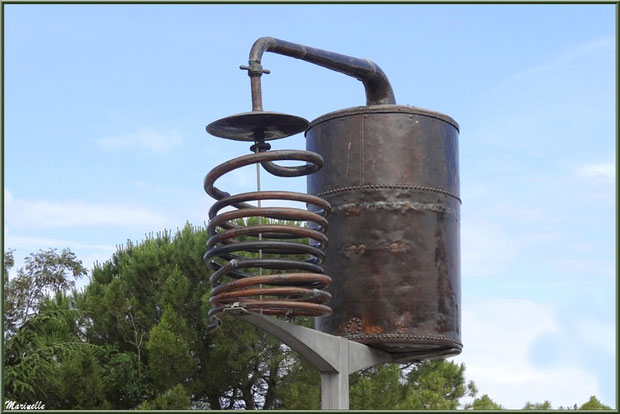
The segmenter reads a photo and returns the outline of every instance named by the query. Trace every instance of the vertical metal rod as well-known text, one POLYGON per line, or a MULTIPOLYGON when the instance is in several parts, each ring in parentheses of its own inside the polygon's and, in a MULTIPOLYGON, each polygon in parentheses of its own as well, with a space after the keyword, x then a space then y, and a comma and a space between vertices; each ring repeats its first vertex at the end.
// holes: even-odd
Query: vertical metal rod
POLYGON ((261 83, 260 76, 263 74, 261 73, 257 74, 250 74, 251 80, 251 85, 252 107, 252 111, 263 111, 262 102, 262 98, 261 83))
MULTIPOLYGON (((257 193, 261 191, 260 167, 261 167, 260 163, 256 163, 257 190, 257 193)), ((262 206, 260 197, 257 201, 257 205, 259 210, 262 206)), ((259 214, 258 219, 258 225, 260 226, 262 223, 262 218, 259 214)), ((262 259, 262 249, 259 249, 259 259, 262 259)), ((256 145, 255 153, 259 153, 259 145, 256 145)), ((263 240, 262 239, 262 233, 259 233, 258 236, 259 241, 263 240)), ((262 267, 259 267, 259 276, 262 276, 262 267)), ((264 300, 261 294, 259 297, 260 301, 264 300)), ((262 315, 263 311, 261 307, 260 312, 262 315)), ((262 289, 262 283, 258 287, 262 289)))

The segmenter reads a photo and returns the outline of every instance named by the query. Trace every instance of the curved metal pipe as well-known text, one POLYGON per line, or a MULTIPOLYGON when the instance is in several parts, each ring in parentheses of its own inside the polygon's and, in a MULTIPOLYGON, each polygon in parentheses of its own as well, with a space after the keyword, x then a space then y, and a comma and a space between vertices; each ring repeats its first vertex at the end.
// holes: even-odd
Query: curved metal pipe
POLYGON ((267 51, 303 60, 354 77, 363 83, 366 93, 367 105, 395 104, 395 97, 391 86, 386 76, 379 66, 370 60, 356 58, 332 52, 314 48, 270 37, 261 37, 252 46, 249 57, 249 66, 240 66, 247 71, 251 79, 252 105, 254 111, 262 111, 262 99, 260 78, 263 73, 270 73, 262 68, 261 61, 263 53, 267 51))

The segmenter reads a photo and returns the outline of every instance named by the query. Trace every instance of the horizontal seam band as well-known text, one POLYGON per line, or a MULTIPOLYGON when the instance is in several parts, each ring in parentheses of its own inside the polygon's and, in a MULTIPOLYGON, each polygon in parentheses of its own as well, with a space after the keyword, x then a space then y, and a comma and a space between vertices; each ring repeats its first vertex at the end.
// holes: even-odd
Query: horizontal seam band
POLYGON ((358 186, 342 187, 330 190, 317 194, 318 197, 335 193, 351 191, 370 189, 400 189, 411 190, 428 191, 435 192, 447 195, 452 197, 458 200, 462 205, 462 200, 456 195, 445 190, 440 189, 432 187, 425 186, 411 185, 366 185, 362 186, 358 186))

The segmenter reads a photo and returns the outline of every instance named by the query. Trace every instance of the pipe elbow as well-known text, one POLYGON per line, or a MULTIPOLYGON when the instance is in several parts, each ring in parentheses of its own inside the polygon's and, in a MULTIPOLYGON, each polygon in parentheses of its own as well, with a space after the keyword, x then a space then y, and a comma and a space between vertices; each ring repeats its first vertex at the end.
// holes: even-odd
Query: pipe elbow
MULTIPOLYGON (((282 40, 267 36, 256 40, 251 48, 249 56, 249 66, 244 68, 249 70, 249 74, 256 78, 255 83, 260 82, 260 76, 263 72, 261 62, 264 52, 268 51, 306 61, 353 77, 361 81, 365 88, 367 105, 396 104, 394 94, 387 77, 380 67, 370 60, 351 57, 282 40)), ((258 85, 253 88, 258 92, 258 85)), ((253 92, 253 96, 259 93, 253 92)))
POLYGON ((373 66, 373 73, 361 80, 363 83, 365 88, 367 101, 367 105, 372 105, 395 104, 395 97, 390 83, 385 74, 379 66, 369 61, 373 66))
POLYGON ((251 48, 249 56, 249 60, 250 64, 253 62, 260 63, 264 52, 269 50, 274 47, 278 40, 270 36, 266 36, 260 38, 255 41, 251 48))

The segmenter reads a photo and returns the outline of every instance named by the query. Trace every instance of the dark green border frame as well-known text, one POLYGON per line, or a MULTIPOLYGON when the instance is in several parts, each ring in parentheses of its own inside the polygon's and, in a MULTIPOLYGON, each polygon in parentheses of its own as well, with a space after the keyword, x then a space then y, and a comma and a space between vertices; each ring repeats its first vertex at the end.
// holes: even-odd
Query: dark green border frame
MULTIPOLYGON (((115 0, 107 1, 53 1, 31 0, 0 0, 0 73, 0 112, 0 158, 2 162, 0 172, 0 184, 2 193, 0 195, 0 221, 2 230, 0 234, 0 244, 3 250, 0 262, 4 267, 4 249, 5 245, 4 236, 4 178, 5 174, 4 151, 4 106, 4 5, 27 5, 31 4, 42 5, 85 5, 94 4, 105 5, 109 4, 116 5, 192 5, 201 4, 232 5, 243 4, 247 5, 266 4, 291 5, 301 4, 337 4, 342 5, 355 4, 392 4, 396 5, 409 4, 453 4, 457 5, 474 4, 494 5, 515 4, 540 5, 545 4, 615 4, 616 42, 616 120, 616 239, 616 248, 620 239, 618 220, 619 216, 618 211, 620 187, 618 181, 618 159, 620 155, 619 145, 620 141, 618 113, 620 100, 618 81, 620 73, 618 69, 619 63, 619 41, 620 5, 619 0, 597 0, 593 1, 579 0, 513 1, 471 1, 443 0, 431 1, 427 0, 419 1, 393 0, 384 2, 375 0, 363 1, 259 1, 210 1, 192 0, 172 1, 168 0, 122 1, 115 0)), ((618 253, 616 255, 616 385, 619 379, 618 346, 620 338, 618 324, 620 318, 618 301, 619 293, 618 289, 620 264, 618 253)), ((130 413, 141 412, 164 413, 180 412, 176 410, 105 410, 70 410, 74 412, 94 413, 98 412, 109 413, 130 413)), ((260 412, 273 413, 293 412, 298 413, 339 413, 343 411, 331 410, 260 410, 260 412)), ((14 410, 13 412, 36 413, 63 413, 69 410, 14 410)), ((2 278, 0 282, 1 302, 1 311, 4 315, 4 283, 2 278)), ((0 387, 0 412, 10 412, 4 409, 4 387, 0 387)), ((616 396, 616 409, 609 411, 579 411, 582 412, 620 412, 619 404, 619 396, 617 391, 616 396)), ((225 413, 229 410, 188 410, 186 411, 211 413, 218 412, 225 413)), ((352 413, 372 413, 385 411, 365 410, 347 410, 352 413)), ((4 376, 4 359, 0 356, 0 375, 4 376)), ((0 331, 2 335, 2 351, 4 348, 4 325, 2 319, 0 331)), ((530 410, 501 410, 501 412, 533 412, 530 410)), ((389 413, 407 413, 415 411, 390 410, 389 413)), ((574 412, 571 410, 551 410, 555 412, 574 412)), ((448 412, 441 410, 430 410, 424 412, 448 412)), ((485 410, 475 412, 490 412, 485 410)), ((465 410, 454 410, 465 412, 465 410)))

